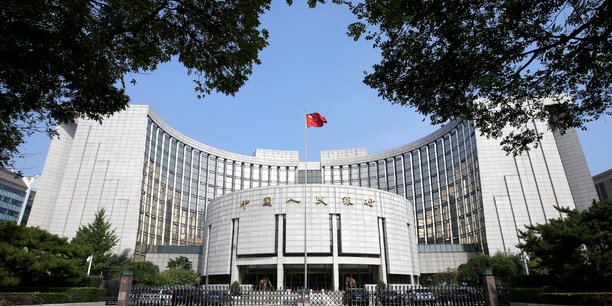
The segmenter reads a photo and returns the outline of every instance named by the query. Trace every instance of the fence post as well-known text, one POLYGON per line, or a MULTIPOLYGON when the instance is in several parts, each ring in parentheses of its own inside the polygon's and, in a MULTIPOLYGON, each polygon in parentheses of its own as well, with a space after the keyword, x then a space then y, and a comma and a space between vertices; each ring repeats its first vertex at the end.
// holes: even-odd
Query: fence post
POLYGON ((132 272, 130 271, 125 271, 123 276, 121 278, 118 296, 117 302, 117 306, 128 306, 129 304, 129 298, 132 286, 132 272))
POLYGON ((485 292, 485 301, 487 306, 499 306, 496 287, 495 279, 492 272, 490 268, 485 268, 483 272, 483 284, 485 292))

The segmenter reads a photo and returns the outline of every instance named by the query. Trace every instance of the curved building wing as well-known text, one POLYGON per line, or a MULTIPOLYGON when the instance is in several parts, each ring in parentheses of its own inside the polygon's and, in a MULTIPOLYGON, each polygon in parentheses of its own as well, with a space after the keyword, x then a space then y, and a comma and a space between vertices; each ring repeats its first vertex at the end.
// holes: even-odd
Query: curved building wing
MULTIPOLYGON (((256 150, 251 157, 218 149, 189 138, 166 123, 149 106, 131 105, 129 109, 105 120, 103 125, 86 119, 58 127, 59 137, 52 142, 28 224, 42 227, 56 234, 72 238, 80 226, 89 223, 98 209, 103 208, 121 240, 115 250, 132 249, 136 260, 153 260, 165 268, 165 261, 177 254, 187 255, 199 264, 199 272, 220 271, 206 276, 235 278, 240 275, 219 266, 211 267, 205 253, 209 226, 229 214, 217 215, 218 204, 233 198, 233 206, 247 190, 268 190, 278 192, 302 188, 307 176, 308 184, 357 190, 361 193, 381 192, 406 200, 405 211, 413 230, 402 233, 408 239, 413 239, 420 255, 410 257, 418 267, 405 274, 433 273, 461 263, 479 252, 516 251, 517 231, 529 224, 543 223, 560 216, 553 206, 584 208, 597 197, 575 132, 569 131, 563 135, 547 131, 544 124, 531 123, 545 135, 537 148, 519 156, 505 155, 497 141, 481 137, 471 122, 453 122, 410 144, 371 155, 363 149, 323 151, 319 162, 299 163, 299 151, 256 150)), ((329 215, 338 216, 337 212, 329 211, 322 218, 329 224, 329 215)), ((276 218, 276 211, 265 218, 276 218)), ((334 195, 334 201, 340 201, 342 197, 334 195)), ((405 278, 397 276, 399 283, 405 278)))

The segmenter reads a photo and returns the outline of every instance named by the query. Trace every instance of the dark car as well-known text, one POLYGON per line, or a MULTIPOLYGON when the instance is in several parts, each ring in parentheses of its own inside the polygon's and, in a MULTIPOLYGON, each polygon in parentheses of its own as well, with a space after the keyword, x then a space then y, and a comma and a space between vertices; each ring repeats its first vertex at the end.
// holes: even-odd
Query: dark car
POLYGON ((204 294, 203 300, 204 306, 212 306, 231 305, 231 297, 229 293, 225 291, 221 290, 209 290, 211 291, 206 291, 204 294))
POLYGON ((403 305, 402 301, 402 297, 400 293, 398 291, 392 290, 385 290, 378 293, 378 299, 381 305, 386 306, 386 305, 393 306, 398 306, 403 305))
POLYGON ((357 288, 350 288, 345 291, 343 298, 343 304, 345 305, 356 306, 368 306, 369 304, 369 297, 367 292, 365 289, 357 288))

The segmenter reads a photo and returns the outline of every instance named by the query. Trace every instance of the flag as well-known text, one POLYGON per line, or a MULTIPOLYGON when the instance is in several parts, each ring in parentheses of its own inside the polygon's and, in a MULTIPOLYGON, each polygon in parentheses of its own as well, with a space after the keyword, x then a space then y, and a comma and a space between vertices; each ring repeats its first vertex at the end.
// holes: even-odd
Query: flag
POLYGON ((307 128, 308 127, 322 127, 327 121, 324 116, 323 116, 318 113, 311 113, 306 115, 307 128))

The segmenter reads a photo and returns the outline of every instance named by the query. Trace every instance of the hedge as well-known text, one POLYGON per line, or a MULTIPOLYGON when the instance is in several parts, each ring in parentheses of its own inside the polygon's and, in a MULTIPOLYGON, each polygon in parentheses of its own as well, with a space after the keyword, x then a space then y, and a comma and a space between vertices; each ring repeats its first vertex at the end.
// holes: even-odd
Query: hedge
POLYGON ((58 288, 58 292, 12 292, 0 293, 0 306, 9 305, 40 304, 74 303, 85 302, 92 302, 101 301, 105 292, 105 288, 83 287, 76 288, 58 288))
POLYGON ((608 292, 582 292, 578 293, 550 292, 555 289, 549 288, 514 288, 512 291, 512 295, 511 300, 514 302, 535 303, 546 304, 569 305, 612 305, 612 293, 608 292))

